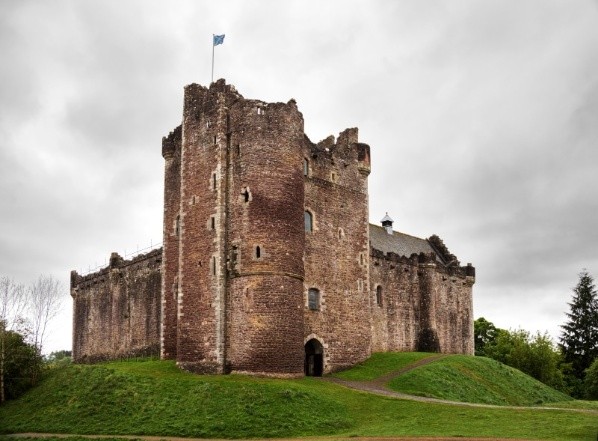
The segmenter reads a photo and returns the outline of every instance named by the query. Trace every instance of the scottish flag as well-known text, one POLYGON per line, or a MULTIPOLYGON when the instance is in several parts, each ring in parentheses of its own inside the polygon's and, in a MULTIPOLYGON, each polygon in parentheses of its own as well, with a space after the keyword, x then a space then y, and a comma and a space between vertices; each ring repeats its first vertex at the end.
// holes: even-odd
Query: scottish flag
POLYGON ((225 34, 221 34, 223 35, 213 35, 213 44, 214 46, 218 45, 223 44, 224 38, 225 38, 225 34))

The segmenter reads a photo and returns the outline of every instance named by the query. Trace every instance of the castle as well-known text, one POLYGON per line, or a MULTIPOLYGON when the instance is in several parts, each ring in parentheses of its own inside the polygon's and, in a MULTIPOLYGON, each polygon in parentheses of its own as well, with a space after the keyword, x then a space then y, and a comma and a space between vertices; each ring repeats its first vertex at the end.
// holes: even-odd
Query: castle
POLYGON ((294 100, 282 104, 246 99, 221 79, 208 88, 195 84, 185 86, 182 124, 161 141, 165 164, 163 248, 126 260, 114 252, 107 267, 85 277, 71 271, 71 294, 73 298, 73 359, 80 363, 138 355, 159 355, 164 359, 175 359, 181 368, 200 373, 247 373, 285 377, 316 375, 349 367, 380 351, 427 351, 474 354, 472 295, 476 269, 470 264, 462 266, 436 235, 425 240, 392 230, 393 220, 387 215, 380 226, 369 224, 368 179, 370 172, 370 146, 359 141, 357 128, 347 129, 314 145, 304 133, 303 118, 294 100))

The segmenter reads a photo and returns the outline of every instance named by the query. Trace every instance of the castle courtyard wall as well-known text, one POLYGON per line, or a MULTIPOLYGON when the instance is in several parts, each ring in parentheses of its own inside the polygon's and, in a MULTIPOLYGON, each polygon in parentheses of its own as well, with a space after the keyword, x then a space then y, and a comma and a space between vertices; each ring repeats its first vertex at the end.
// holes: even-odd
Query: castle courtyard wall
POLYGON ((71 295, 73 299, 73 360, 80 363, 101 361, 136 356, 158 356, 160 344, 160 310, 162 249, 158 249, 128 261, 113 253, 108 267, 87 276, 80 276, 75 272, 71 272, 71 295))

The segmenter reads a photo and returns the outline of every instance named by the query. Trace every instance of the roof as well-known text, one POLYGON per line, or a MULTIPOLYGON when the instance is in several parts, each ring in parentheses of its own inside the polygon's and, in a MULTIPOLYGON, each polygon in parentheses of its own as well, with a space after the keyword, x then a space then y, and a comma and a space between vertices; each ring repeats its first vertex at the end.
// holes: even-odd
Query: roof
POLYGON ((371 247, 385 253, 392 252, 402 256, 410 257, 414 253, 433 253, 437 254, 427 240, 419 238, 402 233, 394 231, 392 235, 387 233, 386 229, 380 226, 369 224, 370 234, 370 243, 371 247))

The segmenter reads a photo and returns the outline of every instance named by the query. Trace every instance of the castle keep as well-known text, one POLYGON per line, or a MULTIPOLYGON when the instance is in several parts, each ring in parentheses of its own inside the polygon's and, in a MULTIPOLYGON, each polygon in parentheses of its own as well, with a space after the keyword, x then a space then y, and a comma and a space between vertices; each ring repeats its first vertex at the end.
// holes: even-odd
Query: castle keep
POLYGON ((163 248, 127 261, 114 252, 106 269, 84 276, 71 272, 71 294, 74 300, 73 357, 79 363, 137 355, 159 355, 165 359, 175 359, 180 367, 194 372, 217 373, 239 372, 279 376, 317 375, 351 366, 378 351, 426 351, 473 354, 472 288, 476 270, 470 265, 462 266, 436 235, 425 240, 392 230, 393 220, 387 215, 380 226, 368 224, 368 176, 370 172, 370 146, 359 141, 356 127, 315 144, 304 134, 303 119, 294 100, 282 104, 246 99, 221 79, 208 88, 193 84, 185 88, 182 124, 161 141, 165 167, 163 248))

